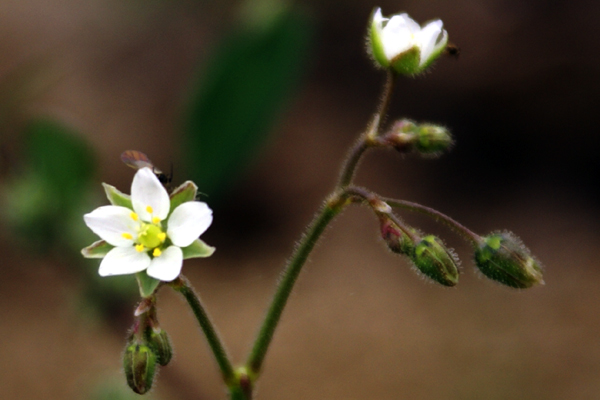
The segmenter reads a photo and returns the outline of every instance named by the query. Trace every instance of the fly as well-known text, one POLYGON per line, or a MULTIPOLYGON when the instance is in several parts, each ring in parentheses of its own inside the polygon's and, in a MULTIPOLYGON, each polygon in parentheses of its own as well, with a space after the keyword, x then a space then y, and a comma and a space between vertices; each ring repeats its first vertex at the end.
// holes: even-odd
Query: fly
POLYGON ((139 169, 147 167, 151 169, 160 181, 164 186, 168 186, 172 180, 173 174, 172 170, 168 175, 163 173, 162 171, 155 167, 147 155, 142 152, 135 150, 126 150, 121 155, 121 159, 124 163, 130 167, 135 169, 139 169))

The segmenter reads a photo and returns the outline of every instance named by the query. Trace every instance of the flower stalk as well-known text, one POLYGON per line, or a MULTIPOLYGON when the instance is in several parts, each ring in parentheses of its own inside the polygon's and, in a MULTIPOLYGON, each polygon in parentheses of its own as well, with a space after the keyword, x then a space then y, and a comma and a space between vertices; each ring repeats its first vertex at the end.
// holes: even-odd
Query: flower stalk
POLYGON ((219 336, 201 302, 199 297, 194 291, 186 278, 181 275, 177 279, 168 283, 173 289, 183 295, 193 312, 206 338, 221 371, 224 382, 229 386, 235 379, 234 370, 224 347, 219 336))
POLYGON ((285 269, 264 321, 258 335, 246 364, 252 376, 257 377, 260 372, 268 347, 270 344, 276 327, 299 274, 309 255, 316 243, 328 224, 341 210, 343 206, 339 200, 339 198, 335 198, 325 204, 309 226, 305 234, 300 241, 296 250, 285 269))

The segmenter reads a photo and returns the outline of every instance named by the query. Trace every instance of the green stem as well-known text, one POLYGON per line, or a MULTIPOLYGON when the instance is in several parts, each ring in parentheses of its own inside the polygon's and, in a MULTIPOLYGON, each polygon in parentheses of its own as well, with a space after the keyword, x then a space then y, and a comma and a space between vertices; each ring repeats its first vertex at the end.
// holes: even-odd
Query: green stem
POLYGON ((191 286, 186 278, 181 276, 169 284, 172 288, 182 294, 187 301, 207 339, 209 345, 221 370, 224 381, 228 386, 235 380, 235 376, 233 368, 230 362, 223 345, 199 298, 191 286))
POLYGON ((339 198, 335 197, 332 201, 327 202, 313 221, 300 241, 295 252, 285 268, 274 297, 258 335, 246 364, 254 379, 259 375, 267 350, 279 321, 284 308, 298 276, 309 255, 317 241, 330 221, 341 211, 342 205, 339 198))
POLYGON ((417 203, 401 200, 386 198, 380 199, 393 207, 397 207, 406 209, 410 211, 417 212, 428 216, 434 219, 434 220, 442 222, 476 245, 481 242, 481 237, 450 217, 436 210, 426 206, 421 205, 417 203))
POLYGON ((376 139, 379 134, 380 127, 391 102, 392 95, 396 80, 396 75, 392 72, 388 71, 386 81, 380 103, 376 114, 370 124, 368 128, 360 137, 351 149, 343 167, 337 187, 342 188, 350 185, 359 162, 363 154, 368 148, 379 145, 379 143, 376 139))

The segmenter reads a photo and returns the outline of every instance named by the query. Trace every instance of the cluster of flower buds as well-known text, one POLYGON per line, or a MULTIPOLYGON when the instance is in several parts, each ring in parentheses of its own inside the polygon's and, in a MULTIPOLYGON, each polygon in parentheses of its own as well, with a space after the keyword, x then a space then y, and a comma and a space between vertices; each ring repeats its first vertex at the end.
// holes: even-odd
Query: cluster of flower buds
POLYGON ((127 343, 123 356, 123 365, 126 378, 128 384, 133 391, 139 394, 143 394, 150 390, 152 386, 155 374, 157 370, 157 365, 166 366, 172 358, 173 352, 171 342, 167 332, 161 328, 156 317, 156 310, 153 298, 145 298, 136 311, 136 318, 127 343))
POLYGON ((449 131, 444 127, 428 123, 419 124, 405 118, 394 123, 391 128, 382 138, 383 144, 391 146, 403 153, 414 152, 425 155, 434 156, 439 154, 449 149, 453 144, 453 140, 449 131))
MULTIPOLYGON (((424 236, 417 230, 407 226, 388 212, 382 212, 383 207, 377 204, 388 204, 378 199, 368 201, 380 220, 380 235, 391 252, 408 257, 419 272, 433 281, 445 286, 454 286, 458 283, 459 273, 459 261, 454 252, 446 247, 440 239, 432 234, 424 236)), ((510 287, 517 288, 527 288, 544 283, 542 269, 539 263, 515 235, 509 232, 501 232, 482 237, 474 234, 475 250, 475 263, 480 271, 488 278, 510 287)))

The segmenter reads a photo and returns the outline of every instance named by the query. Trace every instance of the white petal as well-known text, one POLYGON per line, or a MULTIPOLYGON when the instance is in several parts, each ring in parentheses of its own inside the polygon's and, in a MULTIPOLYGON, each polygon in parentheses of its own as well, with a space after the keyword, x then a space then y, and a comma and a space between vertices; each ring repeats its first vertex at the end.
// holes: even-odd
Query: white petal
POLYGON ((186 202, 180 205, 174 210, 169 218, 168 224, 167 235, 176 246, 183 247, 189 246, 192 242, 208 229, 213 220, 212 211, 207 204, 202 202, 193 201, 191 202, 186 202))
POLYGON ((415 21, 406 13, 401 13, 398 17, 403 19, 403 23, 410 29, 412 33, 416 33, 420 31, 421 29, 420 25, 415 21))
POLYGON ((102 261, 99 268, 99 275, 104 276, 130 274, 142 271, 150 265, 151 260, 149 256, 146 252, 137 252, 133 246, 129 247, 116 247, 107 253, 107 254, 102 261))
POLYGON ((431 22, 421 30, 417 36, 418 45, 421 49, 421 57, 420 61, 423 63, 428 60, 434 49, 440 35, 443 31, 443 24, 441 20, 437 20, 432 22, 431 22))
POLYGON ((438 52, 446 46, 448 41, 448 35, 446 30, 442 30, 442 35, 438 39, 432 51, 432 53, 436 53, 438 52))
POLYGON ((390 60, 414 46, 414 37, 412 25, 406 22, 409 20, 414 23, 408 16, 408 20, 402 16, 405 14, 397 16, 393 16, 388 22, 382 31, 381 39, 386 57, 390 60))
POLYGON ((140 224, 139 221, 135 221, 131 217, 132 210, 119 206, 102 206, 89 213, 84 215, 84 220, 87 226, 95 233, 108 243, 114 246, 133 246, 133 240, 137 235, 137 230, 140 224), (123 233, 129 233, 133 239, 127 239, 122 236, 123 233))
POLYGON ((131 198, 133 207, 135 211, 143 221, 150 222, 153 217, 157 217, 161 220, 165 219, 169 213, 170 205, 169 195, 152 170, 146 167, 138 170, 133 179, 131 191, 131 198), (152 209, 152 215, 146 210, 149 205, 152 209))
POLYGON ((164 250, 159 257, 155 257, 151 262, 149 267, 147 269, 147 274, 156 279, 163 281, 171 281, 178 277, 181 271, 183 260, 182 250, 176 246, 171 246, 164 250))
POLYGON ((378 24, 378 28, 381 29, 382 25, 383 22, 388 20, 388 19, 383 17, 382 15, 381 8, 377 8, 374 14, 373 15, 373 22, 377 24, 378 24))

